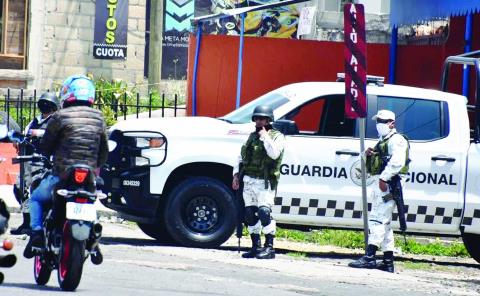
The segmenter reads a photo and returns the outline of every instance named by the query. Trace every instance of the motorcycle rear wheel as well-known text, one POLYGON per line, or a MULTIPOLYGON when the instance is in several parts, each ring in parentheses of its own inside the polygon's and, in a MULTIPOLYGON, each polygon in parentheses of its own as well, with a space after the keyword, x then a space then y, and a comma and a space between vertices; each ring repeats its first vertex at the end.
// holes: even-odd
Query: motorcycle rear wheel
POLYGON ((42 263, 41 259, 42 259, 40 255, 36 255, 34 258, 34 276, 35 280, 38 285, 46 285, 49 281, 52 270, 46 263, 42 263))
POLYGON ((59 285, 63 291, 74 291, 79 285, 82 275, 85 252, 85 242, 76 240, 72 237, 69 224, 65 224, 63 234, 63 238, 61 246, 61 253, 60 255, 57 273, 59 285))

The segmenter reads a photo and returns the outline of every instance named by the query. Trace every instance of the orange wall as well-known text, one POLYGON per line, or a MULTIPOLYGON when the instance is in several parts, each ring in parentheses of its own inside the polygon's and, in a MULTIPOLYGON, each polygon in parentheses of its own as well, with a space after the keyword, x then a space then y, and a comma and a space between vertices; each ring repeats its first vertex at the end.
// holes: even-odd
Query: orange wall
MULTIPOLYGON (((305 81, 334 81, 338 72, 343 72, 343 42, 332 42, 286 39, 246 37, 244 44, 241 106, 266 92, 289 83, 305 81)), ((239 38, 234 36, 202 35, 197 77, 197 115, 206 116, 221 116, 235 109, 239 38)), ((465 17, 451 18, 449 39, 443 46, 420 46, 410 45, 398 47, 396 83, 400 84, 439 89, 443 61, 447 56, 463 53, 465 17)), ((370 75, 382 75, 388 80, 389 54, 389 44, 367 44, 367 70, 370 75)), ((191 34, 189 46, 189 59, 187 83, 188 87, 187 113, 191 115, 193 66, 196 42, 195 36, 191 34)), ((461 67, 456 66, 452 68, 450 77, 451 81, 449 90, 461 94, 461 67)), ((475 14, 473 22, 473 39, 472 50, 480 50, 480 14, 475 14)), ((474 93, 474 75, 472 75, 471 94, 474 93)))
POLYGON ((4 185, 6 184, 10 185, 15 183, 17 175, 19 171, 19 165, 12 165, 12 158, 17 156, 16 150, 11 143, 0 143, 0 158, 4 158, 6 160, 0 163, 0 185, 4 185))
MULTIPOLYGON (((243 71, 242 82, 241 106, 264 93, 289 83, 305 81, 335 81, 337 72, 343 72, 343 43, 288 39, 246 37, 244 43, 243 71)), ((208 116, 221 116, 235 109, 239 37, 229 36, 206 35, 201 37, 201 45, 197 77, 197 115, 208 116)), ((388 59, 388 46, 384 44, 368 44, 367 50, 368 68, 369 74, 386 76, 388 72, 388 63, 383 62, 388 59)), ((196 39, 191 34, 189 48, 188 87, 188 113, 191 114, 191 108, 193 67, 196 39)))

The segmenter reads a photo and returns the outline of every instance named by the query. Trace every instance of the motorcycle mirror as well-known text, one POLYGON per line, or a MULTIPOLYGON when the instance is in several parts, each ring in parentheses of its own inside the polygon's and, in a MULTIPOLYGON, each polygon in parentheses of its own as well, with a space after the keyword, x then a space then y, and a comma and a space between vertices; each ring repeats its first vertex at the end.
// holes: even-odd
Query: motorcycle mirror
POLYGON ((116 149, 117 143, 115 141, 109 140, 108 141, 108 148, 109 152, 111 152, 116 149))
POLYGON ((7 125, 3 124, 1 125, 0 126, 0 140, 6 138, 8 135, 8 130, 7 125))
POLYGON ((96 194, 98 199, 102 200, 107 198, 107 195, 104 193, 100 191, 96 191, 98 192, 96 194))
POLYGON ((58 191, 57 189, 57 194, 60 196, 64 197, 68 196, 68 190, 64 189, 59 189, 58 191))

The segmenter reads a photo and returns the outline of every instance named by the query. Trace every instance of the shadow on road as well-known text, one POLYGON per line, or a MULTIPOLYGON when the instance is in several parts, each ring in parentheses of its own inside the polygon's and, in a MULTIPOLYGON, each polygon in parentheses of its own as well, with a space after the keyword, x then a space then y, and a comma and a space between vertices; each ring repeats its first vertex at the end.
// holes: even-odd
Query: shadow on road
MULTIPOLYGON (((275 252, 278 254, 287 254, 298 255, 302 257, 310 258, 323 259, 321 258, 330 259, 349 259, 353 260, 357 259, 361 256, 357 253, 347 253, 325 252, 308 252, 298 251, 287 249, 275 248, 275 252)), ((480 264, 461 262, 448 261, 443 258, 428 259, 418 258, 409 258, 400 256, 395 256, 395 261, 409 262, 422 263, 432 264, 444 266, 455 266, 468 267, 473 268, 480 269, 480 264)), ((223 247, 217 248, 221 250, 234 251, 238 251, 237 247, 232 247, 227 246, 223 247)), ((242 252, 248 251, 248 248, 243 248, 242 246, 241 251, 242 252)), ((383 256, 377 256, 381 259, 383 256)))
POLYGON ((122 245, 143 246, 167 246, 172 247, 177 246, 175 243, 171 242, 161 242, 157 240, 153 239, 134 238, 126 237, 102 237, 101 242, 102 244, 109 245, 122 245))
POLYGON ((22 288, 26 289, 35 290, 57 292, 63 292, 60 288, 51 286, 42 286, 31 283, 10 283, 6 282, 2 284, 1 283, 0 287, 22 288))
MULTIPOLYGON (((124 237, 102 237, 101 243, 107 245, 121 245, 144 246, 157 246, 180 247, 179 245, 173 242, 163 242, 153 239, 134 238, 124 237)), ((315 259, 349 259, 353 260, 358 259, 360 255, 356 253, 316 252, 307 252, 288 249, 275 248, 276 254, 286 254, 299 255, 299 257, 303 257, 315 259)), ((448 261, 448 259, 435 257, 434 259, 412 258, 402 257, 401 255, 394 257, 396 261, 432 264, 444 266, 459 266, 480 269, 480 264, 462 262, 448 261)), ((238 252, 237 246, 222 246, 215 249, 221 250, 238 252)), ((240 251, 244 252, 248 251, 248 247, 241 247, 240 251)))

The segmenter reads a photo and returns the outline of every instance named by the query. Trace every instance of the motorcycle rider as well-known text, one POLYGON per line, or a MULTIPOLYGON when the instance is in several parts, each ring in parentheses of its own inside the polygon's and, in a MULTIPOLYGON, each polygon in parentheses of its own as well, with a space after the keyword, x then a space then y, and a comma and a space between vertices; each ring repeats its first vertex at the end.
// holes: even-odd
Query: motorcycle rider
POLYGON ((371 161, 375 164, 370 168, 370 172, 375 178, 375 186, 372 192, 372 207, 369 219, 369 229, 368 244, 366 248, 366 254, 357 260, 349 263, 349 267, 360 268, 377 268, 389 272, 394 272, 393 258, 394 244, 394 237, 391 225, 393 211, 395 207, 395 201, 391 198, 391 194, 388 182, 397 176, 404 176, 408 172, 409 156, 409 147, 408 140, 395 129, 395 113, 389 110, 379 110, 377 114, 371 118, 377 122, 376 126, 380 138, 375 148, 369 148, 365 151, 366 157, 377 157, 378 161, 371 161), (383 260, 377 264, 375 256, 376 252, 380 247, 384 253, 383 260))
MULTIPOLYGON (((94 168, 102 166, 106 161, 108 153, 106 127, 105 121, 101 112, 92 108, 95 96, 95 88, 93 82, 84 75, 72 75, 65 80, 60 90, 60 103, 61 109, 54 114, 48 124, 40 144, 41 149, 46 155, 53 156, 53 169, 52 174, 47 176, 32 193, 30 204, 31 225, 32 233, 24 252, 25 258, 32 258, 34 255, 32 247, 43 248, 44 240, 42 226, 43 205, 52 199, 51 193, 55 186, 60 180, 67 168, 75 164, 84 164, 94 168)), ((101 255, 98 248, 97 252, 101 255)))
MULTIPOLYGON (((40 115, 36 117, 29 123, 25 129, 25 135, 33 136, 31 142, 34 147, 27 146, 21 154, 30 155, 35 152, 37 153, 41 153, 40 146, 40 139, 44 132, 52 114, 58 110, 58 104, 59 106, 58 97, 52 92, 44 92, 37 102, 37 106, 41 113, 40 115)), ((21 192, 21 187, 20 183, 22 181, 19 175, 13 189, 14 195, 21 206, 21 210, 23 217, 23 222, 19 227, 10 231, 12 235, 29 234, 30 232, 30 223, 29 202, 29 198, 25 198, 24 192, 21 192)), ((24 163, 24 171, 23 180, 25 188, 29 188, 32 182, 32 166, 28 163, 24 163)), ((19 152, 19 148, 16 144, 17 152, 19 152)))
POLYGON ((255 123, 256 131, 252 132, 244 145, 242 146, 238 164, 233 170, 233 175, 232 188, 237 191, 240 187, 240 178, 243 174, 243 198, 245 206, 245 219, 252 242, 252 247, 250 251, 242 254, 243 258, 271 259, 275 258, 275 252, 273 248, 273 244, 276 228, 276 223, 271 216, 271 207, 273 206, 276 189, 280 175, 280 167, 283 155, 285 138, 283 134, 271 126, 271 123, 274 119, 273 111, 268 105, 260 105, 255 108, 252 115, 252 119, 255 123), (265 235, 265 244, 263 250, 261 246, 260 234, 262 230, 265 235), (240 167, 242 172, 239 173, 240 167))

